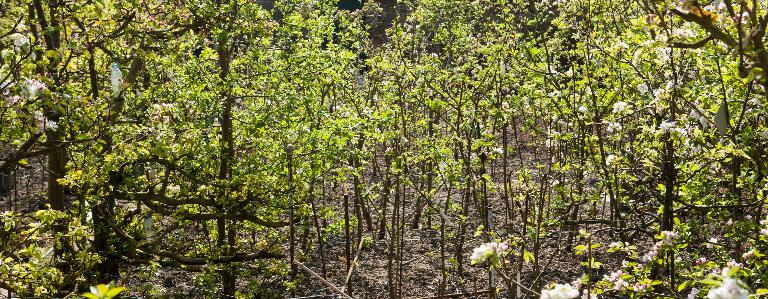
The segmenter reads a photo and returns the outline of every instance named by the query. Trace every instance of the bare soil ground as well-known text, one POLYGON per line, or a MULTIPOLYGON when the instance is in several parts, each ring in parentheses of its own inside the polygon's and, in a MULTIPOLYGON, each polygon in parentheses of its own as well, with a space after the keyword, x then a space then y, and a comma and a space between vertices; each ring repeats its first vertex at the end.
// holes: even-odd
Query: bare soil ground
MULTIPOLYGON (((406 226, 403 238, 402 271, 396 274, 402 280, 401 298, 425 298, 438 295, 441 278, 440 231, 426 225, 425 219, 419 230, 413 230, 406 226)), ((576 256, 565 247, 566 231, 561 229, 558 233, 544 234, 540 237, 541 245, 538 264, 541 275, 534 278, 534 263, 525 263, 521 278, 523 285, 532 286, 536 282, 543 284, 551 282, 568 282, 578 277, 584 270, 580 263, 584 258, 576 256)), ((218 294, 196 287, 192 280, 195 274, 168 267, 161 267, 158 272, 150 277, 139 277, 139 267, 125 266, 117 283, 125 285, 136 297, 154 297, 140 292, 142 285, 148 284, 162 291, 162 297, 179 298, 210 298, 223 297, 218 294)), ((383 240, 378 240, 363 247, 352 275, 352 291, 345 290, 355 298, 382 298, 389 297, 387 269, 388 265, 388 236, 383 240)), ((477 210, 470 205, 470 215, 463 252, 465 273, 461 278, 457 275, 455 261, 446 260, 447 273, 446 294, 467 294, 456 298, 486 298, 488 293, 481 293, 489 289, 488 270, 484 267, 468 265, 473 248, 484 242, 484 237, 474 236, 474 230, 479 224, 477 210)), ((45 207, 45 199, 42 195, 45 189, 44 169, 38 164, 18 172, 17 187, 13 193, 0 197, 0 207, 17 211, 31 212, 45 207)), ((310 252, 302 252, 303 262, 315 273, 322 275, 321 261, 325 262, 325 280, 336 287, 342 288, 346 277, 345 241, 343 233, 330 236, 323 246, 323 257, 318 247, 313 245, 310 252)), ((299 284, 289 297, 322 298, 335 296, 336 292, 323 282, 300 269, 299 284)), ((512 223, 517 231, 520 219, 505 219, 504 204, 500 198, 491 198, 491 204, 495 216, 495 230, 502 241, 520 232, 510 233, 504 223, 512 223)), ((282 277, 264 277, 259 290, 247 289, 248 281, 241 281, 241 292, 255 294, 264 299, 284 293, 282 277)), ((597 277, 618 268, 623 258, 619 255, 597 254, 596 259, 606 264, 597 277)), ((456 241, 453 237, 458 232, 458 225, 446 226, 446 259, 452 259, 456 241)), ((593 241, 601 243, 605 246, 616 239, 608 234, 598 234, 593 241)), ((507 285, 500 280, 497 286, 501 289, 500 298, 508 298, 507 285)), ((412 212, 415 195, 410 197, 406 217, 412 212)), ((430 221, 433 225, 440 223, 440 217, 432 213, 430 221)), ((445 200, 445 192, 441 192, 435 200, 440 203, 445 200)), ((650 240, 629 240, 635 244, 648 244, 650 240)), ((316 246, 316 237, 313 230, 308 236, 316 246)), ((0 289, 0 299, 7 295, 7 291, 0 289)), ((352 244, 352 256, 356 255, 356 244, 352 244)), ((372 236, 372 232, 365 232, 365 236, 372 236)), ((329 200, 329 204, 341 202, 329 200)), ((341 207, 335 207, 335 211, 341 211, 341 207)), ((454 194, 454 202, 458 196, 454 194)), ((352 235, 357 236, 353 229, 352 235)))

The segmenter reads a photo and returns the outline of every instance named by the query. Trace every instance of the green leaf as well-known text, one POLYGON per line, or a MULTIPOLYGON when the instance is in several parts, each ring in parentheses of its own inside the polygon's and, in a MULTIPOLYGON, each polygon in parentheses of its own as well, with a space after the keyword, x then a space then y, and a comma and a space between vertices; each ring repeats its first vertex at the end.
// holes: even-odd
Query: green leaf
POLYGON ((126 289, 123 287, 114 287, 116 288, 112 288, 107 291, 105 296, 108 298, 112 298, 116 296, 126 289))
POLYGON ((524 256, 523 254, 524 260, 525 261, 529 263, 532 262, 535 258, 533 254, 532 253, 528 251, 524 251, 524 256))

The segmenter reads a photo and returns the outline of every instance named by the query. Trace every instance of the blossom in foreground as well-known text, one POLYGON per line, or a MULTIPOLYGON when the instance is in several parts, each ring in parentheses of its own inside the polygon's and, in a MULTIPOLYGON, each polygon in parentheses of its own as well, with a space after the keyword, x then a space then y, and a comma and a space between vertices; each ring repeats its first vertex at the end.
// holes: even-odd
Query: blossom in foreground
POLYGON ((492 265, 498 262, 499 258, 505 254, 509 249, 508 245, 504 243, 493 242, 489 242, 481 245, 473 250, 473 252, 470 258, 472 265, 484 263, 486 261, 490 261, 492 265))
POLYGON ((749 291, 741 287, 743 283, 737 279, 733 278, 729 276, 730 269, 726 267, 722 270, 723 275, 723 279, 721 283, 718 287, 710 289, 707 295, 707 299, 747 299, 749 295, 749 291))
POLYGON ((700 289, 693 287, 687 297, 687 299, 695 299, 698 295, 700 293, 700 289))
POLYGON ((577 298, 581 293, 574 287, 569 284, 556 284, 552 289, 546 289, 541 291, 541 299, 570 299, 577 298))

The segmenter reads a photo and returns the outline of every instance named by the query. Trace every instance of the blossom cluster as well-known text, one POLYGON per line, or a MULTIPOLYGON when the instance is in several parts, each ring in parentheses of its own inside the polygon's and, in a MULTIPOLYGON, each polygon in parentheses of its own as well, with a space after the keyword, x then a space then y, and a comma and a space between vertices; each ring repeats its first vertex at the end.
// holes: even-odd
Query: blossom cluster
POLYGON ((621 276, 625 274, 622 270, 618 270, 614 272, 609 276, 606 276, 606 280, 612 283, 613 283, 613 289, 618 291, 622 291, 628 288, 630 284, 626 282, 621 276))
POLYGON ((731 269, 727 267, 722 269, 722 274, 723 278, 719 286, 715 288, 710 289, 708 293, 706 298, 711 299, 747 299, 749 295, 749 291, 742 287, 743 283, 739 280, 730 276, 731 269))
POLYGON ((507 253, 509 249, 508 245, 504 243, 494 242, 490 242, 481 245, 473 250, 473 252, 470 258, 472 264, 474 265, 483 263, 489 260, 491 264, 496 264, 499 260, 500 257, 507 253))
POLYGON ((555 284, 552 288, 543 290, 542 289, 540 299, 570 299, 577 298, 580 294, 577 288, 574 287, 569 284, 555 284))
POLYGON ((642 261, 645 263, 652 261, 658 254, 660 250, 663 245, 671 246, 675 244, 675 240, 676 240, 678 236, 676 232, 672 231, 662 231, 660 234, 660 240, 654 244, 654 246, 642 257, 642 261))

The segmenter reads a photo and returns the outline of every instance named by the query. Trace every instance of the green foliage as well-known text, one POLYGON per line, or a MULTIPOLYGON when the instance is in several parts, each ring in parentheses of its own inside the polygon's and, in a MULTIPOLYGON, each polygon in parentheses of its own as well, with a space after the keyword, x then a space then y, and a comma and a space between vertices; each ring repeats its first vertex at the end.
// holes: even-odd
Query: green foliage
MULTIPOLYGON (((764 210, 768 193, 767 60, 764 40, 767 5, 762 1, 616 1, 424 0, 402 1, 392 11, 368 0, 359 10, 356 1, 282 0, 270 11, 254 1, 196 1, 171 4, 161 1, 32 1, 41 9, 30 14, 30 2, 12 1, 0 5, 0 154, 3 170, 30 167, 37 157, 63 155, 61 170, 48 169, 51 185, 67 191, 47 194, 48 210, 2 213, 0 287, 28 296, 58 296, 105 281, 109 264, 128 259, 139 264, 140 292, 155 296, 171 295, 151 283, 161 265, 189 271, 200 289, 235 292, 237 279, 275 293, 299 289, 298 280, 276 279, 277 288, 263 278, 288 276, 289 225, 307 229, 303 257, 316 258, 314 250, 344 234, 342 194, 350 196, 350 228, 370 225, 395 242, 416 208, 431 219, 434 231, 445 230, 446 248, 458 248, 458 254, 441 258, 454 270, 467 263, 460 249, 493 238, 505 238, 515 249, 494 265, 499 271, 540 270, 545 247, 573 249, 585 274, 581 287, 600 295, 634 297, 681 297, 695 288, 715 289, 733 275, 760 295, 767 280, 768 225, 764 210), (598 270, 613 272, 605 277, 593 277, 598 270), (711 276, 727 266, 733 273, 711 276), (74 203, 63 207, 65 192, 74 203)), ((89 298, 101 298, 121 289, 99 285, 89 298)), ((370 251, 377 243, 365 235, 362 248, 370 251)))

